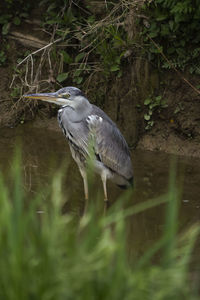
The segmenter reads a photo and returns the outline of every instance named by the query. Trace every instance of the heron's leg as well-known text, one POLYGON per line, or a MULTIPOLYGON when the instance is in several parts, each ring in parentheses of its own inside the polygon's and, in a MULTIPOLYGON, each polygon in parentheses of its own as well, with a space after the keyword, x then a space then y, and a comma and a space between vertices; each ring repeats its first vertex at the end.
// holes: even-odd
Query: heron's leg
POLYGON ((101 177, 103 185, 104 193, 104 201, 108 202, 106 201, 108 201, 107 192, 106 184, 107 178, 107 174, 104 172, 102 172, 101 177))
POLYGON ((81 175, 83 179, 84 187, 85 200, 88 200, 88 187, 87 174, 85 170, 81 168, 79 168, 81 175))

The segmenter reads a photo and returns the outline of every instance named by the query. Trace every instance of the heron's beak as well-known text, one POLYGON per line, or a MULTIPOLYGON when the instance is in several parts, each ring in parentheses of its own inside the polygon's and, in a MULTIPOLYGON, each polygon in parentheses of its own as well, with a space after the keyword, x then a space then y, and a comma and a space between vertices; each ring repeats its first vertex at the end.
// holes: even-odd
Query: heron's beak
POLYGON ((60 98, 58 96, 58 95, 55 91, 54 93, 41 93, 31 94, 27 94, 23 96, 25 98, 34 99, 46 101, 48 102, 55 101, 60 98))
POLYGON ((54 93, 44 93, 30 94, 24 95, 24 98, 33 99, 41 100, 44 101, 52 103, 59 105, 64 105, 68 103, 68 100, 65 99, 60 96, 59 96, 57 92, 52 92, 54 93))

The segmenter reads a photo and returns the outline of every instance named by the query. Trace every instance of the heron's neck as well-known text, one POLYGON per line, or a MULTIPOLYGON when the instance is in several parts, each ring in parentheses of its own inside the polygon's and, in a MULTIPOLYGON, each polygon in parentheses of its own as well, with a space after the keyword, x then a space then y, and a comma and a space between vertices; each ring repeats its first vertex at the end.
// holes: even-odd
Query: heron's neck
POLYGON ((62 106, 62 108, 61 109, 66 111, 67 114, 70 121, 75 122, 79 122, 85 118, 90 114, 92 110, 92 106, 89 101, 85 98, 84 101, 79 102, 79 104, 77 101, 76 105, 71 106, 67 105, 62 106))
POLYGON ((76 115, 78 120, 81 120, 85 118, 90 114, 92 110, 92 106, 88 100, 86 99, 85 98, 84 102, 80 103, 80 105, 77 105, 75 108, 76 115))

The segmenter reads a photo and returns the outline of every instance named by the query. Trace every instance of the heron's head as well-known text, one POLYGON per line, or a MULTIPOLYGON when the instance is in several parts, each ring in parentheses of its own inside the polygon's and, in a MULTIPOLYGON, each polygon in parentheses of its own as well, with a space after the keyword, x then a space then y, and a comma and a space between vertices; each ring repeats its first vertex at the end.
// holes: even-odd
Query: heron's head
POLYGON ((49 93, 44 93, 30 94, 24 95, 25 98, 42 100, 48 102, 56 104, 61 106, 66 105, 67 105, 75 109, 80 106, 83 105, 85 104, 83 103, 88 103, 88 101, 85 97, 81 90, 75 87, 64 87, 55 92, 49 93))

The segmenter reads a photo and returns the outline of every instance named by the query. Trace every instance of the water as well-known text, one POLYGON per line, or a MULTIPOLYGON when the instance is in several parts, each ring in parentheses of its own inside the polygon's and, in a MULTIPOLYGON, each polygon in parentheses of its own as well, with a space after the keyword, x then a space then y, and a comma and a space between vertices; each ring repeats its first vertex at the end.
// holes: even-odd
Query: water
MULTIPOLYGON (((28 197, 37 193, 37 190, 44 189, 44 202, 45 200, 45 192, 51 184, 51 180, 61 166, 66 172, 63 184, 63 189, 66 196, 66 201, 65 210, 78 215, 83 201, 84 196, 82 179, 75 163, 71 157, 66 139, 60 131, 54 131, 42 128, 34 128, 30 125, 24 125, 14 129, 0 129, 0 170, 6 174, 11 166, 16 143, 21 144, 22 150, 23 162, 24 188, 28 197)), ((172 156, 165 153, 145 151, 132 151, 132 156, 135 178, 135 192, 132 201, 133 204, 155 197, 167 192, 168 187, 169 167, 172 156)), ((180 227, 186 228, 193 223, 200 220, 200 162, 198 159, 181 156, 177 156, 179 178, 182 183, 182 192, 179 219, 180 227)), ((130 245, 130 255, 137 256, 144 252, 162 233, 165 215, 165 206, 162 205, 148 210, 135 216, 130 219, 128 237, 130 245)), ((112 202, 115 202, 117 198, 124 192, 111 183, 108 183, 108 195, 112 202)), ((98 176, 95 180, 95 187, 90 194, 90 198, 97 200, 94 196, 99 193, 100 196, 98 200, 103 202, 103 196, 102 185, 98 176)))

